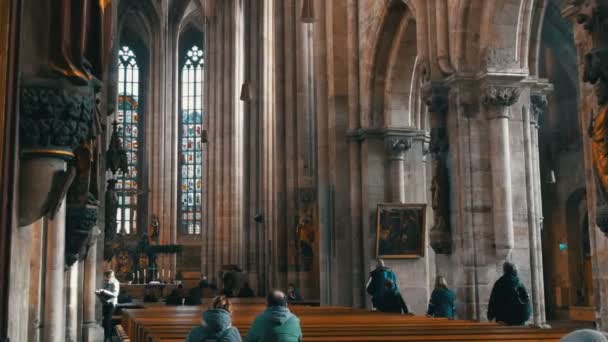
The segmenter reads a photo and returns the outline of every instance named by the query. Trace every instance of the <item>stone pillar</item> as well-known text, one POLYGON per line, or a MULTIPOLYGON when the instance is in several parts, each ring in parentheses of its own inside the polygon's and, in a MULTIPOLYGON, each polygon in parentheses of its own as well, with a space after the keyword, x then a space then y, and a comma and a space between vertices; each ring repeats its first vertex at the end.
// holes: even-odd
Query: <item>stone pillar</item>
POLYGON ((390 196, 392 202, 399 203, 405 203, 405 152, 410 149, 412 144, 411 138, 393 136, 386 138, 385 142, 388 153, 388 158, 389 168, 391 189, 390 196))
POLYGON ((65 311, 64 284, 65 232, 65 224, 66 202, 64 198, 61 203, 58 211, 53 218, 48 221, 46 241, 45 284, 45 302, 43 308, 43 317, 42 340, 46 342, 65 342, 65 311))
POLYGON ((84 342, 94 342, 103 339, 103 331, 97 322, 96 317, 96 309, 97 299, 94 292, 97 288, 97 238, 98 232, 96 232, 91 239, 90 246, 86 259, 84 260, 83 291, 83 315, 82 326, 83 331, 82 333, 84 342))
POLYGON ((491 85, 483 89, 482 103, 485 107, 487 116, 490 136, 490 150, 492 181, 492 205, 493 221, 496 255, 499 260, 504 260, 508 258, 514 246, 513 213, 511 171, 511 165, 509 125, 509 107, 519 100, 519 88, 491 85))
POLYGON ((65 342, 76 342, 78 333, 78 302, 79 264, 77 260, 65 273, 65 285, 66 307, 66 325, 65 330, 66 337, 65 342))
POLYGON ((30 261, 30 279, 29 304, 28 335, 28 342, 36 342, 40 341, 41 315, 41 305, 43 301, 42 292, 43 267, 42 267, 44 247, 44 228, 45 224, 44 219, 40 219, 32 224, 32 235, 30 261))
MULTIPOLYGON (((533 176, 533 197, 534 203, 533 222, 534 230, 537 236, 538 244, 534 254, 537 260, 537 268, 533 271, 537 274, 544 275, 544 271, 542 253, 542 238, 541 234, 543 225, 542 197, 541 184, 539 145, 539 124, 540 116, 542 116, 548 105, 547 96, 548 92, 552 90, 552 86, 546 82, 532 91, 531 100, 531 116, 530 120, 532 156, 533 176)), ((544 277, 538 277, 539 286, 539 300, 540 322, 541 326, 546 326, 545 294, 544 287, 544 277)))

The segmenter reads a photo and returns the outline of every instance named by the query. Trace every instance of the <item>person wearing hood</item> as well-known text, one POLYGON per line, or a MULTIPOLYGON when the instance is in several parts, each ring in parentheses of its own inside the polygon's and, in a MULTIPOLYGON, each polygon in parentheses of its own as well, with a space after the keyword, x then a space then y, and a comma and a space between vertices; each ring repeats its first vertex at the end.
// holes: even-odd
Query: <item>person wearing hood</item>
POLYGON ((531 306, 529 296, 524 286, 520 281, 517 274, 517 270, 515 265, 506 261, 503 265, 503 275, 496 282, 492 290, 488 306, 487 317, 490 321, 495 320, 510 325, 522 325, 530 318, 531 312, 531 306))
POLYGON ((267 295, 267 308, 264 312, 257 316, 247 334, 246 342, 298 342, 302 340, 302 333, 300 325, 300 321, 298 317, 291 313, 287 306, 287 299, 284 293, 275 289, 267 295))
POLYGON ((562 338, 560 341, 563 342, 608 342, 608 334, 603 333, 599 331, 588 329, 581 329, 570 333, 562 338))
POLYGON ((388 267, 386 267, 382 259, 378 259, 377 263, 377 267, 371 272, 366 286, 366 290, 368 294, 372 296, 372 304, 374 308, 378 308, 378 304, 382 296, 384 290, 384 286, 387 281, 391 281, 395 286, 398 292, 397 280, 395 273, 388 267))
POLYGON ((204 312, 202 316, 203 320, 201 326, 196 327, 191 330, 186 338, 186 342, 202 342, 206 341, 225 342, 238 342, 242 341, 240 334, 237 328, 232 326, 231 313, 231 302, 224 296, 218 296, 213 299, 211 308, 204 312))
POLYGON ((455 300, 455 293, 448 288, 447 282, 443 276, 437 275, 435 283, 435 287, 431 295, 430 301, 428 306, 427 315, 433 317, 444 317, 450 319, 454 319, 455 306, 454 304, 455 300))

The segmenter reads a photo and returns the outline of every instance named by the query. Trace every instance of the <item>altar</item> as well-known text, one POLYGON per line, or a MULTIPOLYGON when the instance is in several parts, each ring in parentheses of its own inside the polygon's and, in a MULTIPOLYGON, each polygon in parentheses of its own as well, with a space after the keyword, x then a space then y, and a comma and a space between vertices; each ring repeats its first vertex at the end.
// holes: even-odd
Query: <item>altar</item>
POLYGON ((160 299, 165 297, 170 294, 172 290, 176 289, 181 283, 171 283, 152 282, 145 284, 121 283, 120 286, 122 294, 127 294, 134 299, 141 300, 148 296, 152 296, 160 299))

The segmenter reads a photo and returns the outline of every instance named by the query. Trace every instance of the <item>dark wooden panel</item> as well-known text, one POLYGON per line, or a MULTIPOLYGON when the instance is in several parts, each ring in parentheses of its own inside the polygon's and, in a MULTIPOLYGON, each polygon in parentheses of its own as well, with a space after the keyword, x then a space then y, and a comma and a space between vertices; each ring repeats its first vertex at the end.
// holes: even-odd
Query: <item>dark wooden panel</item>
POLYGON ((16 167, 17 115, 14 115, 17 111, 17 81, 16 77, 18 68, 17 59, 18 55, 20 0, 2 0, 0 4, 0 131, 1 146, 0 151, 0 341, 4 341, 7 335, 8 315, 8 276, 10 272, 10 256, 11 228, 13 224, 14 187, 16 183, 15 172, 16 167))

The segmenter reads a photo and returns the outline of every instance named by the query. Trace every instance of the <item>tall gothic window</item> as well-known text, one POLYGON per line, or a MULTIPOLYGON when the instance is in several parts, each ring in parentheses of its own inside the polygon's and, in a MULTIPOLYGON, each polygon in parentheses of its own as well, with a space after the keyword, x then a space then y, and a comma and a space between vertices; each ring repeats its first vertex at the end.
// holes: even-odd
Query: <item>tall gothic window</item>
POLYGON ((123 46, 118 52, 118 89, 117 132, 127 153, 128 168, 130 172, 126 174, 121 171, 118 173, 116 186, 119 204, 117 213, 118 233, 132 234, 137 232, 137 211, 138 185, 140 163, 138 151, 141 133, 140 129, 139 104, 139 69, 134 52, 128 46, 123 46))
POLYGON ((202 148, 203 140, 203 78, 204 58, 202 49, 194 45, 185 54, 181 72, 180 133, 180 176, 179 197, 180 201, 179 222, 180 232, 184 234, 200 234, 202 218, 202 187, 203 152, 202 148))

